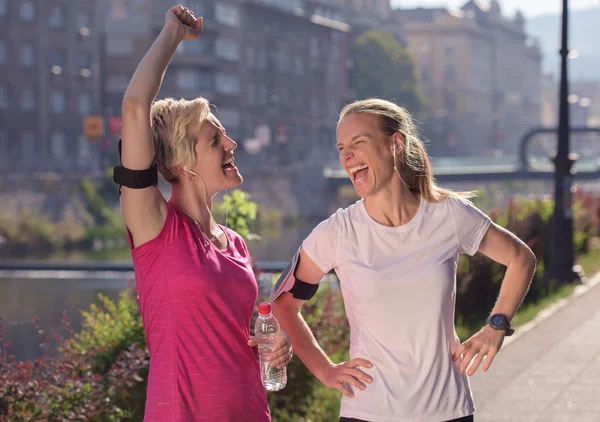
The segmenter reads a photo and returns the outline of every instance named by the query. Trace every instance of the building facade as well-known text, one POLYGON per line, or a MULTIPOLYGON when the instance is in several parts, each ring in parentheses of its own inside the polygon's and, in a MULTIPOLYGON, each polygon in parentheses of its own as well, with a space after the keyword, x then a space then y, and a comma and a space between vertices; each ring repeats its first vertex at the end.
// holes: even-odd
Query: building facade
POLYGON ((100 115, 101 91, 100 54, 101 48, 101 35, 96 2, 92 0, 82 0, 74 4, 65 0, 0 0, 0 108, 0 173, 48 171, 64 171, 96 168, 100 147, 98 143, 91 143, 85 138, 83 127, 85 117, 100 115))
POLYGON ((513 154, 517 151, 520 138, 530 129, 539 125, 541 105, 541 55, 539 46, 535 41, 529 40, 525 32, 523 16, 518 13, 511 19, 502 16, 498 3, 493 0, 487 8, 474 1, 469 1, 460 10, 430 9, 395 10, 395 18, 406 27, 409 50, 415 62, 421 89, 429 101, 431 115, 423 129, 430 142, 430 150, 437 155, 476 155, 513 154))

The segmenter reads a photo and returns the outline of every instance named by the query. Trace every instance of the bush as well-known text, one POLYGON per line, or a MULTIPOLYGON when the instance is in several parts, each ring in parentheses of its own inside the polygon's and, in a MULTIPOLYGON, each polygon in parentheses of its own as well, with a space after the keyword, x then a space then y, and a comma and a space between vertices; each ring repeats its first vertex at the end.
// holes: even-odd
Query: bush
MULTIPOLYGON (((64 421, 78 420, 107 421, 126 419, 142 420, 149 358, 142 324, 133 290, 126 290, 116 302, 100 297, 101 305, 93 305, 83 313, 83 327, 77 335, 71 331, 67 319, 63 325, 64 336, 53 331, 49 339, 40 327, 43 344, 51 353, 35 361, 17 362, 6 354, 6 344, 0 359, 0 420, 19 421, 33 420, 64 421), (49 345, 51 339, 59 344, 58 354, 52 354, 49 345)), ((328 422, 338 418, 341 393, 323 386, 296 356, 288 367, 288 388, 268 395, 274 422, 328 422)), ((464 339, 482 326, 496 299, 504 273, 504 267, 480 255, 470 258, 461 257, 458 270, 456 323, 459 336, 464 339)), ((538 258, 538 268, 525 303, 536 302, 557 290, 559 285, 552 281, 544 281, 544 262, 548 260, 553 202, 545 200, 529 201, 519 199, 509 203, 507 211, 490 211, 492 219, 516 234, 530 246, 538 258)), ((318 292, 314 299, 304 306, 303 314, 319 343, 335 363, 348 359, 350 333, 345 314, 342 295, 338 287, 326 284, 318 292)), ((576 254, 581 256, 599 236, 600 198, 578 193, 575 197, 575 222, 576 254)), ((258 300, 264 300, 267 292, 262 292, 258 300)), ((252 215, 252 211, 239 214, 252 215)))
POLYGON ((148 363, 147 352, 134 343, 129 345, 102 371, 98 371, 98 357, 107 351, 105 346, 93 346, 83 351, 70 346, 73 336, 68 320, 64 318, 62 328, 62 334, 57 330, 51 330, 49 337, 36 320, 43 347, 48 349, 48 354, 33 361, 18 362, 6 352, 11 346, 4 341, 0 358, 0 421, 16 422, 36 420, 51 421, 118 421, 132 416, 132 412, 122 407, 121 403, 127 403, 132 389, 143 381, 148 363), (56 352, 50 347, 51 341, 60 344, 56 352))
MULTIPOLYGON (((338 391, 326 388, 312 374, 296 356, 287 367, 288 377, 288 387, 278 392, 269 394, 269 402, 274 421, 330 421, 338 419, 341 395, 338 391)), ((344 309, 341 292, 338 288, 325 285, 317 292, 314 299, 306 303, 303 308, 303 315, 326 354, 335 362, 340 362, 348 359, 349 341, 350 332, 344 309)))

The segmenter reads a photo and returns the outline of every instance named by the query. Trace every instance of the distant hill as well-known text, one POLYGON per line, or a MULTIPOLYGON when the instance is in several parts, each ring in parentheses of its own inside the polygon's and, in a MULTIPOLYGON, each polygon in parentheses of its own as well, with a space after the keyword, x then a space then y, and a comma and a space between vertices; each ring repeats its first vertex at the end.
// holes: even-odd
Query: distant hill
MULTIPOLYGON (((579 56, 575 59, 569 61, 569 76, 571 80, 600 80, 600 50, 599 46, 600 16, 600 6, 590 9, 573 11, 569 12, 569 48, 578 52, 579 56)), ((558 52, 560 48, 561 38, 561 15, 544 15, 527 20, 527 33, 541 40, 544 57, 542 66, 545 73, 551 73, 558 76, 560 71, 560 57, 558 52)))

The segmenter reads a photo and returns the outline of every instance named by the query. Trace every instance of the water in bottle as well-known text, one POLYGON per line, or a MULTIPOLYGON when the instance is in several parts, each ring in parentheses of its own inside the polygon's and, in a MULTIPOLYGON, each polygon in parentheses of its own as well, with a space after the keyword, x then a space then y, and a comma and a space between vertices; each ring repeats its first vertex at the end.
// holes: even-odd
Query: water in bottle
POLYGON ((287 375, 286 368, 279 369, 270 366, 265 356, 270 353, 275 341, 275 337, 280 329, 278 321, 271 312, 271 304, 268 302, 261 302, 258 308, 259 314, 255 324, 255 339, 258 344, 260 369, 262 382, 267 391, 277 391, 283 389, 287 382, 287 375))

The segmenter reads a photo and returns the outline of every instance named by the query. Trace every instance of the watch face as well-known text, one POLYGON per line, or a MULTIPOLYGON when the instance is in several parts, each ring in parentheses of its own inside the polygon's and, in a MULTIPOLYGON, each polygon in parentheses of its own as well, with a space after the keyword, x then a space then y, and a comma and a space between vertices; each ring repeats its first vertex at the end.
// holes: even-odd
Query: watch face
POLYGON ((491 323, 495 326, 501 327, 504 326, 504 319, 501 315, 497 315, 492 318, 491 323))

